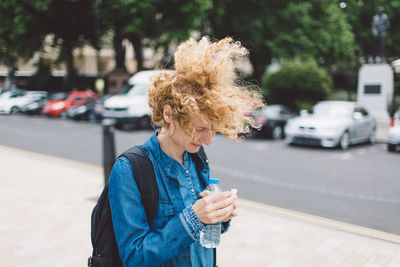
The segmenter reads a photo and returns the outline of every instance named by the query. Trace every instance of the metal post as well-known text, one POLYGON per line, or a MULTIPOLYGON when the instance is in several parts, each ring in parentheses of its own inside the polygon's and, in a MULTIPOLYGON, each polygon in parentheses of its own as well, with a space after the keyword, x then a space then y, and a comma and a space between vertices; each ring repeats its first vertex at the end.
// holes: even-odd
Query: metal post
POLYGON ((115 149, 114 130, 115 120, 111 119, 105 119, 102 121, 103 133, 103 162, 104 176, 105 186, 108 182, 111 171, 113 165, 115 160, 115 149))

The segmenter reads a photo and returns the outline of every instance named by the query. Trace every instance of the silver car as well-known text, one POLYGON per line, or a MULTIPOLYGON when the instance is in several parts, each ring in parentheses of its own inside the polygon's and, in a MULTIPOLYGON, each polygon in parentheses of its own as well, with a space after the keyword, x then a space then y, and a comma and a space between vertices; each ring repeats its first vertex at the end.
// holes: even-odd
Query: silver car
POLYGON ((338 146, 342 149, 346 149, 352 144, 364 142, 369 142, 373 143, 375 139, 376 123, 375 119, 370 116, 366 109, 354 102, 342 101, 323 101, 317 103, 313 108, 313 114, 305 114, 288 120, 285 127, 286 142, 289 144, 296 144, 313 145, 327 147, 334 147, 338 146))

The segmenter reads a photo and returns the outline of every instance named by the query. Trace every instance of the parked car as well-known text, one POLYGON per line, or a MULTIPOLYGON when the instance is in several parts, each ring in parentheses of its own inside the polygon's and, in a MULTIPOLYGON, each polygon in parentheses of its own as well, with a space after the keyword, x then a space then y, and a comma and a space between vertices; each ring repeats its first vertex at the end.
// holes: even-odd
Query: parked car
POLYGON ((116 128, 125 128, 125 126, 132 126, 135 128, 150 128, 150 121, 151 111, 148 105, 148 88, 151 82, 150 78, 164 72, 172 72, 167 70, 151 70, 149 71, 141 71, 132 76, 129 80, 127 85, 120 93, 109 98, 104 101, 104 118, 116 119, 116 128))
POLYGON ((387 145, 388 150, 392 152, 395 151, 396 151, 397 147, 400 146, 400 107, 396 112, 392 118, 391 123, 389 130, 388 136, 387 145))
POLYGON ((85 103, 86 103, 88 98, 93 98, 93 99, 97 97, 97 93, 90 90, 85 90, 87 91, 71 91, 67 99, 63 100, 52 100, 47 102, 44 106, 42 110, 42 114, 45 115, 52 117, 60 117, 66 118, 67 116, 67 112, 70 108, 75 106, 79 106, 85 103))
POLYGON ((275 139, 284 139, 284 127, 288 119, 293 117, 296 115, 288 109, 290 108, 283 105, 269 105, 265 107, 254 112, 252 116, 255 121, 256 125, 262 128, 253 130, 255 136, 260 136, 275 139))
MULTIPOLYGON (((24 105, 46 98, 48 93, 45 91, 23 91, 25 92, 10 93, 8 97, 4 96, 0 99, 0 113, 10 114, 14 114, 19 112, 24 105)), ((7 92, 2 95, 9 93, 7 92)))
POLYGON ((0 96, 0 99, 6 99, 14 97, 16 97, 24 95, 26 91, 24 90, 16 89, 14 90, 7 90, 3 92, 0 96))
POLYGON ((375 119, 370 116, 366 109, 354 102, 342 101, 323 101, 316 104, 313 108, 313 113, 296 117, 288 120, 285 127, 286 141, 289 144, 295 144, 314 145, 326 147, 334 147, 338 146, 342 149, 348 149, 349 145, 368 141, 373 143, 375 139, 376 123, 375 119))
POLYGON ((89 119, 90 121, 99 122, 104 118, 104 102, 109 98, 113 96, 115 94, 108 94, 101 97, 101 98, 97 100, 93 108, 93 109, 89 115, 89 119))
POLYGON ((91 114, 94 110, 94 108, 96 104, 96 99, 94 98, 88 97, 90 98, 87 98, 85 103, 81 105, 71 107, 67 112, 68 119, 69 118, 75 120, 89 120, 91 114))
POLYGON ((43 99, 40 99, 38 100, 23 106, 20 111, 28 115, 37 115, 41 114, 41 112, 44 106, 48 101, 55 100, 65 100, 68 96, 68 94, 63 92, 58 92, 60 93, 54 93, 50 95, 50 96, 43 99))

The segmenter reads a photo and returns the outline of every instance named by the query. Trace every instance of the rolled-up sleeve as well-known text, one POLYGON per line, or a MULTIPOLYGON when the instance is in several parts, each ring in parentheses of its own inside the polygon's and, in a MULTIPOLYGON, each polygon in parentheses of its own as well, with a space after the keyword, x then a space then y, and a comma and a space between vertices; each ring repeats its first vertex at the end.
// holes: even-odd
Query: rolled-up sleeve
POLYGON ((125 266, 152 266, 160 264, 178 255, 193 242, 193 237, 198 237, 201 226, 191 216, 188 210, 188 220, 183 212, 177 214, 170 218, 163 228, 152 231, 148 224, 145 211, 141 201, 141 196, 133 175, 132 167, 127 158, 121 157, 116 162, 113 167, 110 177, 109 186, 109 197, 111 209, 114 230, 120 256, 125 266))
POLYGON ((188 234, 194 241, 199 239, 200 235, 200 233, 204 227, 204 223, 203 225, 198 218, 193 210, 192 206, 187 206, 180 215, 180 218, 182 223, 185 227, 185 229, 188 234))

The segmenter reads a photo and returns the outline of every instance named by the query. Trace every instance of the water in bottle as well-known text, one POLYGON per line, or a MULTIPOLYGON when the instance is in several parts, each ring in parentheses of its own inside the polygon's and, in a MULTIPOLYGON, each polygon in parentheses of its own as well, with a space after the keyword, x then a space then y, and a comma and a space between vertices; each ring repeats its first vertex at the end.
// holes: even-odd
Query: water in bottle
MULTIPOLYGON (((208 224, 205 226, 200 234, 200 244, 205 247, 208 248, 214 248, 218 246, 220 242, 221 228, 221 222, 213 224, 208 224)), ((205 190, 212 194, 217 193, 221 191, 219 187, 219 181, 218 179, 210 178, 209 180, 209 184, 206 188, 205 190)))

